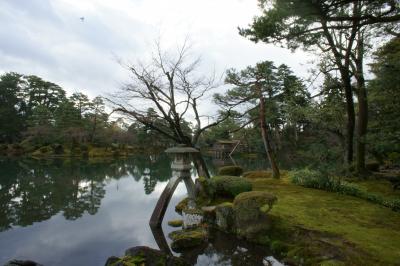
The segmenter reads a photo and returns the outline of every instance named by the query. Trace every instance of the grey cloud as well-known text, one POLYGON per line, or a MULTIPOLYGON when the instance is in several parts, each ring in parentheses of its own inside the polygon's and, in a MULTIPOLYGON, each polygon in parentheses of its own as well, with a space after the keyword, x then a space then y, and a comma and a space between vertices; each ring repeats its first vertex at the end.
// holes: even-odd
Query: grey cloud
POLYGON ((50 21, 57 24, 61 23, 61 21, 56 14, 51 4, 51 1, 47 0, 3 0, 0 6, 2 10, 7 10, 14 15, 16 19, 21 16, 31 17, 37 20, 45 20, 50 21))

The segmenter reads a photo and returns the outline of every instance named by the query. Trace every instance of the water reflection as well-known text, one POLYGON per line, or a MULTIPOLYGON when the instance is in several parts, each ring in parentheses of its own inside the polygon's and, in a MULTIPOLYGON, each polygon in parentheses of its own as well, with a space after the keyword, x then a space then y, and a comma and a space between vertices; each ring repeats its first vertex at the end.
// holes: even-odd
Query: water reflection
POLYGON ((182 257, 193 265, 225 265, 242 266, 247 265, 256 266, 269 265, 280 266, 284 265, 280 263, 271 256, 269 256, 271 253, 263 247, 254 245, 238 240, 230 235, 217 231, 211 231, 210 234, 213 237, 209 240, 208 244, 201 248, 183 253, 182 257))
POLYGON ((171 174, 168 157, 162 156, 144 156, 124 160, 100 161, 65 161, 59 160, 45 161, 25 160, 21 161, 7 160, 0 160, 0 231, 4 231, 15 225, 25 226, 48 219, 60 212, 68 220, 74 220, 81 217, 85 212, 91 215, 96 214, 105 195, 105 185, 111 180, 117 180, 125 176, 131 176, 137 181, 142 180, 145 194, 153 193, 158 181, 167 181, 171 174))
MULTIPOLYGON (((168 220, 180 218, 173 208, 187 193, 183 183, 179 185, 171 200, 164 219, 162 230, 152 232, 148 224, 153 209, 171 174, 170 161, 164 154, 159 156, 139 156, 127 159, 100 161, 72 161, 54 160, 48 161, 0 159, 0 266, 12 259, 30 259, 46 265, 103 265, 110 255, 121 256, 126 249, 134 246, 143 245, 164 250, 169 253, 170 239, 164 237, 174 229, 166 225, 168 220)), ((179 254, 192 264, 203 265, 271 265, 265 262, 266 252, 246 245, 226 236, 217 234, 203 247, 179 254)))

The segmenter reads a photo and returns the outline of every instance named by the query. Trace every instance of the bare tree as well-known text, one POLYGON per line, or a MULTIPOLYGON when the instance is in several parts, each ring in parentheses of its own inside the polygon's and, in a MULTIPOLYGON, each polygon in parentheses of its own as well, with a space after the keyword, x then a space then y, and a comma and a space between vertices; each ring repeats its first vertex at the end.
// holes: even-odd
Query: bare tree
MULTIPOLYGON (((180 144, 184 144, 191 147, 195 147, 202 133, 208 129, 219 124, 229 117, 229 112, 214 117, 201 114, 199 108, 201 101, 207 99, 211 91, 218 87, 214 76, 208 77, 198 74, 199 58, 193 60, 189 54, 190 47, 186 40, 175 56, 170 55, 162 50, 158 41, 156 45, 156 51, 147 64, 141 62, 126 65, 132 75, 132 81, 121 89, 110 101, 115 106, 114 111, 128 116, 180 144), (190 122, 192 132, 188 132, 183 126, 190 122), (156 110, 149 115, 148 108, 156 110)), ((210 177, 207 168, 201 153, 195 161, 196 167, 200 175, 210 177)))

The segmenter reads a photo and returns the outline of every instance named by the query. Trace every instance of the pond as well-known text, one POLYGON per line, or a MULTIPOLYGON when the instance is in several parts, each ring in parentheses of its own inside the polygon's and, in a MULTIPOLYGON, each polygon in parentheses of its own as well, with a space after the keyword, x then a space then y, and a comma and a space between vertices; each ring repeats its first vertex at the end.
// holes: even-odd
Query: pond
MULTIPOLYGON (((107 161, 94 161, 48 160, 50 161, 0 159, 0 266, 12 259, 30 259, 45 265, 103 265, 109 256, 122 256, 125 250, 133 246, 144 245, 159 249, 156 241, 157 233, 153 233, 148 224, 153 209, 171 174, 169 159, 165 156, 150 155, 107 161)), ((193 265, 282 265, 264 249, 243 243, 220 233, 215 233, 207 247, 182 254, 175 254, 183 257, 193 265)), ((162 227, 168 243, 171 243, 167 236, 174 229, 167 225, 167 221, 179 218, 173 207, 187 194, 184 185, 180 184, 175 192, 165 216, 162 227)), ((259 167, 257 163, 249 168, 259 167)))

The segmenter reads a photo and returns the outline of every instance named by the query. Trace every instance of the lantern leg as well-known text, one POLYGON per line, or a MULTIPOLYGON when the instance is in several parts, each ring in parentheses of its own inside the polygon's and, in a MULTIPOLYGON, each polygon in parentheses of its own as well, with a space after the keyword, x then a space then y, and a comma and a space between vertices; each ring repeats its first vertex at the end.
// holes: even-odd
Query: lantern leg
POLYGON ((177 186, 181 180, 181 177, 174 175, 169 181, 167 185, 159 198, 155 208, 150 219, 149 223, 151 227, 161 227, 162 221, 171 198, 177 186))
POLYGON ((195 185, 191 177, 184 177, 183 180, 185 184, 186 190, 187 188, 189 203, 188 201, 189 208, 195 208, 195 185))
POLYGON ((150 226, 153 236, 160 250, 166 253, 171 255, 172 253, 165 238, 164 232, 163 231, 161 227, 154 227, 150 226))

